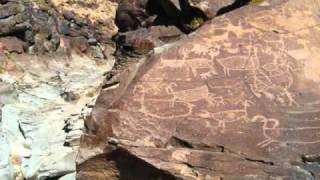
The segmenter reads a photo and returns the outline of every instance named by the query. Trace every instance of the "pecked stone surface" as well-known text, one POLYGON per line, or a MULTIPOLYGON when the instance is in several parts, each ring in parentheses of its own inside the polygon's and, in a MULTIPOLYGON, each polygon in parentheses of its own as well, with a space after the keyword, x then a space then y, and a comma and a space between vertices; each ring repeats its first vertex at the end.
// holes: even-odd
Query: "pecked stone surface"
POLYGON ((71 59, 61 56, 32 56, 23 54, 19 55, 11 54, 10 57, 5 56, 0 56, 1 67, 0 80, 0 101, 1 109, 0 132, 0 180, 45 179, 49 178, 62 179, 75 179, 75 161, 79 145, 79 141, 84 128, 84 120, 89 115, 94 104, 99 87, 104 78, 104 73, 110 70, 113 65, 113 60, 96 61, 88 57, 84 56, 73 55, 71 59))
POLYGON ((283 179, 320 179, 319 157, 320 139, 320 101, 320 77, 319 48, 320 20, 318 14, 320 2, 318 0, 307 3, 302 0, 291 0, 277 1, 269 0, 260 5, 243 8, 211 20, 195 32, 177 43, 156 49, 154 54, 150 58, 144 59, 124 70, 122 74, 112 80, 113 87, 102 90, 92 113, 92 117, 85 122, 90 132, 82 137, 77 170, 79 179, 104 179, 112 177, 114 179, 283 179))

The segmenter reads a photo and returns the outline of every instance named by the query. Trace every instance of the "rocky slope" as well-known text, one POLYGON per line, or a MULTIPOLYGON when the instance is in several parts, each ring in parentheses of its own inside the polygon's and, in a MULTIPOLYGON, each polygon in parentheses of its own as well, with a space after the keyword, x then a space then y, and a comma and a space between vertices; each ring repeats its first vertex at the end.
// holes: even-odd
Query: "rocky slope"
POLYGON ((78 160, 77 175, 79 179, 311 179, 320 179, 319 152, 319 77, 319 15, 319 1, 287 0, 282 1, 270 0, 259 4, 253 4, 213 19, 195 32, 173 44, 156 48, 153 54, 136 62, 124 69, 120 75, 111 79, 100 93, 91 118, 86 121, 90 133, 82 137, 78 160))
POLYGON ((200 179, 320 179, 319 152, 319 65, 317 61, 319 49, 319 0, 307 2, 300 0, 160 0, 154 1, 140 0, 0 0, 0 102, 1 108, 0 131, 0 180, 22 179, 96 180, 103 179, 200 179))
POLYGON ((113 51, 113 47, 111 43, 111 36, 116 33, 117 29, 113 22, 115 14, 116 4, 109 1, 97 2, 80 1, 74 2, 68 1, 44 1, 40 0, 28 1, 5 0, 0 2, 0 93, 1 114, 0 127, 0 180, 27 179, 75 179, 75 161, 79 145, 79 141, 84 129, 84 120, 90 114, 101 84, 107 74, 112 68, 115 60, 111 55, 113 51))

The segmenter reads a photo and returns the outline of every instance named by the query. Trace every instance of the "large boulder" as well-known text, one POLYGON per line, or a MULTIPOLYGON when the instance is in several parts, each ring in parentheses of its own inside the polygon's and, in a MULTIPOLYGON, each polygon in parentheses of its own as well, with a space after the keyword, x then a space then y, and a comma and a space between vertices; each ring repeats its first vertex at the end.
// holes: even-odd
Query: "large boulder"
POLYGON ((153 56, 133 63, 118 76, 114 76, 104 85, 90 118, 85 122, 89 133, 83 137, 78 158, 78 179, 237 179, 320 179, 319 155, 320 139, 319 133, 320 121, 319 101, 320 95, 319 51, 320 47, 317 40, 320 33, 317 1, 306 3, 302 0, 287 0, 281 1, 271 0, 259 5, 249 6, 214 19, 186 38, 173 45, 156 48, 153 56))

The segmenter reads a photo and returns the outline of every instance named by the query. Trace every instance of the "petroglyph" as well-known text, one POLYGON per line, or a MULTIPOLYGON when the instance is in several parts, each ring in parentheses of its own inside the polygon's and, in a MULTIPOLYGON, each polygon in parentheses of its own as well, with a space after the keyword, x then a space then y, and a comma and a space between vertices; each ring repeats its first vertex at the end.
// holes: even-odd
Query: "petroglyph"
POLYGON ((213 119, 211 120, 218 121, 218 126, 221 130, 223 132, 225 131, 227 122, 228 123, 230 123, 243 120, 243 121, 248 122, 249 122, 248 113, 247 111, 248 109, 253 103, 249 101, 244 101, 243 103, 242 101, 243 107, 242 109, 225 110, 216 112, 201 111, 203 112, 200 114, 198 114, 199 117, 213 119))
POLYGON ((194 106, 194 105, 188 102, 182 101, 186 99, 180 99, 184 97, 183 95, 178 98, 173 97, 169 99, 167 99, 151 97, 146 98, 146 94, 150 93, 154 89, 146 89, 142 86, 137 86, 135 87, 134 88, 134 92, 138 92, 138 91, 142 94, 139 94, 138 99, 136 99, 141 105, 139 112, 141 112, 148 116, 160 119, 172 119, 190 116, 192 114, 192 110, 194 106), (171 110, 175 108, 176 114, 174 114, 166 115, 163 111, 167 110, 167 111, 171 110), (157 105, 161 107, 162 108, 158 109, 152 110, 152 105, 157 105), (180 107, 180 111, 178 110, 180 107))
MULTIPOLYGON (((261 115, 257 115, 250 120, 253 122, 262 122, 263 124, 262 129, 263 133, 263 137, 267 138, 266 139, 258 143, 257 145, 262 148, 266 147, 272 143, 277 143, 280 145, 296 144, 299 145, 307 145, 320 143, 320 136, 319 132, 320 130, 320 126, 314 127, 303 126, 301 127, 290 127, 292 128, 284 127, 280 127, 280 121, 276 119, 272 118, 265 118, 267 117, 261 115)), ((320 124, 320 120, 316 120, 319 121, 320 124)))
MULTIPOLYGON (((220 179, 271 179, 318 179, 319 166, 315 163, 298 162, 302 155, 319 155, 320 139, 320 107, 319 64, 320 54, 318 53, 320 28, 311 26, 319 23, 319 8, 302 0, 292 0, 276 1, 272 0, 268 6, 255 6, 239 9, 234 12, 217 17, 206 23, 193 33, 151 56, 118 102, 113 102, 111 111, 104 108, 111 101, 105 97, 101 98, 96 109, 94 120, 105 118, 106 124, 111 124, 112 134, 119 139, 126 137, 141 154, 136 154, 127 146, 122 146, 135 156, 142 159, 155 167, 163 169, 183 179, 193 179, 189 177, 184 177, 185 168, 179 168, 178 163, 187 164, 198 175, 194 179, 207 179, 216 176, 220 179), (191 152, 183 158, 170 157, 176 149, 182 149, 191 152), (238 160, 232 161, 229 156, 233 156, 238 160), (135 142, 149 142, 137 145, 135 142)), ((98 134, 105 134, 106 129, 100 128, 98 134)), ((121 88, 119 92, 125 92, 121 88)))
POLYGON ((211 97, 214 100, 215 97, 211 95, 207 86, 205 85, 191 89, 182 90, 178 91, 173 90, 173 86, 174 87, 178 85, 176 83, 172 83, 166 88, 166 92, 171 95, 173 95, 172 103, 176 102, 176 101, 180 100, 184 102, 190 103, 204 99, 210 101, 211 97))
POLYGON ((163 68, 170 68, 179 71, 184 71, 189 70, 192 74, 193 77, 199 77, 203 79, 208 79, 206 78, 213 76, 211 75, 217 74, 215 67, 214 69, 214 65, 213 61, 209 61, 206 59, 197 58, 195 59, 186 59, 188 60, 183 59, 175 60, 171 60, 161 59, 159 67, 156 67, 160 69, 163 68), (199 69, 200 71, 202 69, 207 69, 207 71, 202 73, 198 73, 199 69))

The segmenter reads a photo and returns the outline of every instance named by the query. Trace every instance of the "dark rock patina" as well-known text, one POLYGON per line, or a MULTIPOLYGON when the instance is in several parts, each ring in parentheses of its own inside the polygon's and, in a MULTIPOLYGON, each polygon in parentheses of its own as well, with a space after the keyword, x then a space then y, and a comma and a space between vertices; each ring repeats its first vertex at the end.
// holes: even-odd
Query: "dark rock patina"
POLYGON ((25 31, 30 25, 28 22, 28 18, 30 15, 26 9, 26 6, 20 1, 9 0, 7 1, 1 1, 0 6, 0 36, 6 35, 18 31, 25 31))
POLYGON ((319 6, 313 3, 306 3, 302 0, 275 1, 271 0, 260 5, 247 7, 214 19, 186 38, 173 45, 157 48, 153 56, 130 66, 117 77, 111 78, 115 87, 102 89, 91 118, 86 121, 90 134, 82 137, 82 145, 79 156, 78 177, 84 179, 89 178, 104 179, 113 172, 116 178, 124 178, 129 173, 139 173, 139 179, 170 179, 173 175, 173 179, 319 179, 320 117, 320 100, 319 43, 319 6), (123 170, 129 164, 133 167, 138 165, 132 162, 132 157, 141 160, 140 169, 135 168, 123 170), (142 176, 156 170, 164 176, 169 173, 170 177, 142 176), (92 168, 96 161, 102 164, 101 169, 92 168), (110 157, 111 153, 118 155, 110 157))

